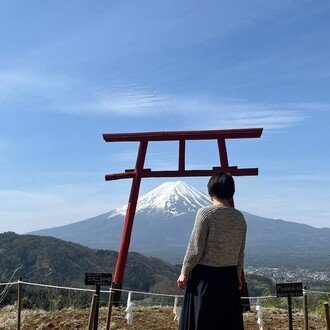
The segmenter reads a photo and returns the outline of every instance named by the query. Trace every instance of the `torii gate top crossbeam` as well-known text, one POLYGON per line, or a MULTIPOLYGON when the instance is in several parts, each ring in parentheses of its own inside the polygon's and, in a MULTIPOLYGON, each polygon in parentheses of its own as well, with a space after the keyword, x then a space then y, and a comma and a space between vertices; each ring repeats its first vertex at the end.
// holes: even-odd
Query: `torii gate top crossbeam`
POLYGON ((123 142, 156 141, 170 141, 183 139, 186 140, 195 140, 224 139, 251 138, 259 138, 262 133, 262 128, 254 128, 250 129, 242 129, 220 130, 212 130, 190 131, 178 131, 156 132, 127 133, 103 134, 103 137, 106 142, 123 142))
POLYGON ((103 137, 106 142, 140 142, 139 157, 144 159, 148 142, 153 141, 179 141, 179 157, 178 170, 164 171, 154 171, 150 169, 143 168, 144 160, 137 163, 134 169, 126 169, 125 172, 108 174, 104 177, 107 181, 120 179, 135 178, 138 172, 141 178, 146 177, 184 177, 211 176, 220 171, 228 172, 235 176, 243 176, 258 175, 258 168, 250 168, 240 169, 235 166, 229 166, 226 145, 226 139, 255 138, 259 138, 262 133, 262 128, 252 128, 250 129, 213 130, 195 131, 181 131, 130 133, 103 134, 103 137), (218 149, 221 166, 206 170, 187 170, 185 167, 185 142, 188 140, 217 140, 218 144, 218 149))

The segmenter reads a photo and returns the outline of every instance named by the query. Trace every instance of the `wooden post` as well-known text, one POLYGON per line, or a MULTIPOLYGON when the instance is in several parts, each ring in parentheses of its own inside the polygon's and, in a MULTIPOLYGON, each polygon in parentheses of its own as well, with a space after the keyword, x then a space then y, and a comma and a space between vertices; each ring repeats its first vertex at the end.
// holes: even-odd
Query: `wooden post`
POLYGON ((93 330, 97 330, 98 328, 98 324, 99 308, 100 292, 100 285, 98 284, 96 284, 96 297, 97 295, 96 301, 95 312, 94 317, 95 315, 94 320, 94 325, 93 330))
MULTIPOLYGON (((303 294, 303 305, 304 321, 304 330, 308 330, 309 329, 308 314, 308 305, 307 292, 305 291, 303 294)), ((306 290, 306 285, 305 287, 304 285, 304 290, 306 290)))
POLYGON ((92 330, 93 328, 93 321, 95 318, 96 305, 97 301, 98 298, 96 294, 93 294, 92 299, 91 307, 90 311, 88 327, 88 330, 92 330))
POLYGON ((324 302, 324 310, 325 314, 326 328, 328 330, 330 330, 330 323, 329 310, 329 306, 328 302, 324 302))
POLYGON ((108 309, 107 313, 106 330, 109 330, 110 328, 112 312, 113 302, 115 293, 112 289, 112 287, 111 287, 109 295, 108 309))
POLYGON ((21 284, 22 279, 20 276, 18 283, 18 300, 17 319, 17 330, 20 330, 21 328, 21 314, 22 296, 22 282, 21 284))
POLYGON ((290 295, 288 297, 288 323, 289 321, 288 328, 289 330, 293 330, 293 326, 292 309, 292 299, 290 295))

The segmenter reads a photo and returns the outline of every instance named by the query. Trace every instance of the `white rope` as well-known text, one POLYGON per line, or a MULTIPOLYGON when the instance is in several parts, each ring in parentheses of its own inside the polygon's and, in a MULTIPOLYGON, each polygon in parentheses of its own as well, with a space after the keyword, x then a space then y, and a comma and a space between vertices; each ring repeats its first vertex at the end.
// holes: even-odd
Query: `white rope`
POLYGON ((181 309, 182 308, 178 307, 178 296, 176 296, 174 302, 173 312, 175 316, 174 315, 174 320, 177 320, 179 324, 180 319, 181 309))
MULTIPOLYGON (((79 288, 73 287, 68 287, 52 285, 41 284, 37 283, 21 281, 17 280, 19 281, 13 282, 7 282, 9 283, 0 282, 0 286, 13 285, 20 283, 27 285, 33 286, 37 286, 51 288, 69 290, 73 290, 89 292, 93 292, 96 290, 90 289, 79 288)), ((124 289, 116 289, 112 288, 109 290, 102 290, 99 292, 105 293, 114 292, 112 291, 117 291, 129 293, 130 292, 133 294, 137 294, 157 296, 171 297, 175 298, 176 297, 182 298, 183 296, 184 295, 179 295, 167 294, 147 292, 140 291, 136 291, 124 289)), ((270 295, 272 296, 263 296, 245 297, 241 297, 241 299, 248 299, 252 300, 261 299, 266 299, 277 298, 277 296, 276 296, 270 295)), ((309 293, 324 294, 330 295, 330 292, 324 291, 305 290, 309 293)))
POLYGON ((321 294, 325 294, 330 295, 330 292, 322 291, 307 290, 304 290, 308 293, 312 293, 321 294))
MULTIPOLYGON (((35 286, 51 288, 60 289, 76 291, 94 292, 96 291, 92 289, 77 288, 73 287, 71 287, 58 286, 42 284, 29 282, 22 281, 18 281, 17 283, 21 283, 26 285, 35 286)), ((101 292, 107 293, 110 291, 102 291, 101 292)))
MULTIPOLYGON (((31 282, 19 281, 19 280, 15 282, 4 283, 0 283, 0 285, 12 285, 20 283, 27 285, 51 288, 69 290, 73 290, 90 292, 94 292, 96 290, 90 289, 79 288, 73 287, 68 287, 52 285, 42 284, 31 282)), ((151 295, 155 296, 159 296, 176 297, 176 295, 166 294, 156 293, 137 291, 135 291, 123 289, 116 289, 112 288, 109 290, 100 290, 100 292, 104 293, 115 292, 113 291, 127 292, 127 293, 131 292, 135 294, 151 295)), ((177 297, 183 297, 183 295, 179 296, 177 297)))
POLYGON ((0 286, 4 286, 18 284, 18 282, 11 282, 3 283, 5 282, 0 282, 0 286))
POLYGON ((133 303, 131 301, 132 292, 129 292, 128 295, 127 302, 127 306, 125 310, 126 313, 125 318, 127 320, 127 324, 130 325, 132 325, 133 316, 133 312, 132 307, 133 309, 133 303))
MULTIPOLYGON (((128 292, 127 293, 131 292, 135 294, 139 294, 148 295, 157 296, 174 297, 185 297, 182 295, 177 295, 167 294, 155 293, 139 291, 135 291, 124 289, 111 289, 114 291, 128 292)), ((107 292, 109 292, 108 290, 107 292)))
POLYGON ((258 299, 266 299, 277 298, 277 296, 261 296, 257 297, 259 296, 255 296, 253 297, 241 297, 241 299, 257 300, 258 299))

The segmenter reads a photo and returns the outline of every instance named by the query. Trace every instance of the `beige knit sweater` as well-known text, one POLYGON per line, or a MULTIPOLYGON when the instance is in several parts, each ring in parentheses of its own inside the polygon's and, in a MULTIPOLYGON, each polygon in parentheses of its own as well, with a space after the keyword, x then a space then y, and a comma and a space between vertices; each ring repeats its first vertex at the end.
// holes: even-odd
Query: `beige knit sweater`
POLYGON ((246 236, 246 223, 244 217, 241 212, 231 207, 210 205, 199 210, 196 216, 194 227, 192 232, 184 259, 181 274, 188 276, 189 272, 198 264, 218 267, 237 266, 239 277, 242 270, 244 258, 244 251, 246 236))

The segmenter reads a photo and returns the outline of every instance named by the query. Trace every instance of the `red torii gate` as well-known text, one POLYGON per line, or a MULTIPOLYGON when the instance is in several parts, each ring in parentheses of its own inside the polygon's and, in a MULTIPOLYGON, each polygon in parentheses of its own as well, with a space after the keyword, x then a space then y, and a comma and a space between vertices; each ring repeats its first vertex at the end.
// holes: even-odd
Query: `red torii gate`
MULTIPOLYGON (((217 130, 191 131, 148 132, 136 133, 102 134, 105 142, 139 142, 139 148, 135 168, 133 169, 126 169, 125 172, 108 174, 104 177, 107 181, 114 180, 132 178, 131 190, 127 207, 121 241, 114 274, 112 289, 121 289, 123 280, 132 231, 133 224, 138 198, 141 180, 142 178, 151 177, 184 177, 211 176, 219 171, 227 172, 234 176, 245 176, 258 175, 258 168, 248 168, 240 169, 236 166, 229 166, 226 144, 226 139, 258 138, 262 135, 263 128, 251 128, 247 129, 217 130), (187 140, 216 140, 218 144, 218 148, 220 163, 220 167, 214 167, 209 170, 187 170, 185 167, 185 148, 187 140), (144 168, 145 159, 148 145, 150 141, 178 141, 179 145, 179 158, 177 170, 163 171, 155 171, 144 168)), ((115 293, 111 290, 109 298, 109 305, 107 325, 108 330, 110 326, 111 311, 115 293)), ((231 199, 231 205, 234 206, 234 201, 231 199)))

